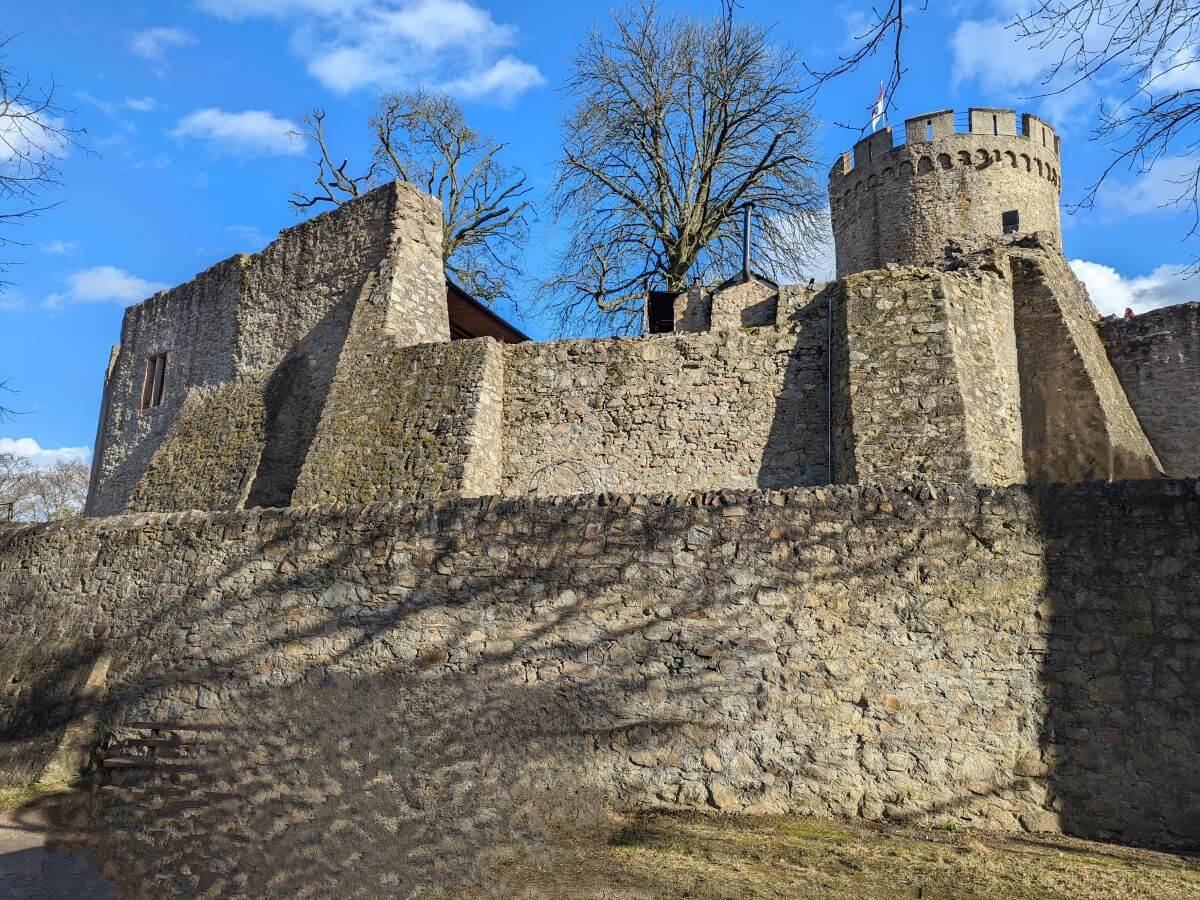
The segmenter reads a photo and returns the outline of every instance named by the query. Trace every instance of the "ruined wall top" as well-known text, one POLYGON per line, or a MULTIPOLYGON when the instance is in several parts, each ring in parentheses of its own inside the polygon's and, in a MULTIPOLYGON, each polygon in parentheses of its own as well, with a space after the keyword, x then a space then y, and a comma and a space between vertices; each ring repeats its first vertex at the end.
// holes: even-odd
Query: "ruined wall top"
POLYGON ((1027 113, 1020 116, 1020 126, 1018 130, 1018 114, 1012 109, 985 107, 970 107, 960 129, 954 109, 946 109, 925 113, 905 119, 900 143, 896 143, 891 126, 887 126, 859 140, 851 150, 842 154, 831 169, 830 178, 847 175, 856 169, 880 159, 891 151, 900 147, 947 141, 965 140, 973 146, 982 138, 1000 138, 1007 144, 1010 138, 1023 139, 1057 161, 1061 148, 1061 140, 1051 125, 1035 115, 1027 113))

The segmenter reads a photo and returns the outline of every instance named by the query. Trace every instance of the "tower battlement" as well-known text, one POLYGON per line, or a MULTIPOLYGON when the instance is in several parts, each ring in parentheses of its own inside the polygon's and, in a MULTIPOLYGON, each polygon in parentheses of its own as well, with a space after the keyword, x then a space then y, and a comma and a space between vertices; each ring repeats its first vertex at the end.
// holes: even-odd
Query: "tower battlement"
POLYGON ((905 143, 896 144, 890 126, 865 137, 837 160, 830 172, 829 191, 839 277, 893 263, 921 264, 941 255, 950 241, 970 249, 1006 232, 1042 232, 1061 247, 1059 200, 1061 189, 1060 139, 1050 124, 1031 114, 1019 115, 1012 109, 973 107, 966 113, 965 130, 958 129, 954 110, 941 110, 907 118, 904 125, 905 143))

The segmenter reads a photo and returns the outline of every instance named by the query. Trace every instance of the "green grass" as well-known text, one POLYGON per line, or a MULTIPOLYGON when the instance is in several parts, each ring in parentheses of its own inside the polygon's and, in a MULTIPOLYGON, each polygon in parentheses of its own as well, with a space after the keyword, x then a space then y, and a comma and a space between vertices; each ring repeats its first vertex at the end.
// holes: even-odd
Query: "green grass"
POLYGON ((636 816, 617 822, 607 837, 577 844, 536 865, 508 871, 505 879, 514 896, 577 898, 764 898, 841 898, 859 900, 962 898, 1029 900, 1048 898, 1200 898, 1200 862, 1196 858, 1053 836, 1040 836, 971 830, 793 817, 730 817, 682 814, 636 816))

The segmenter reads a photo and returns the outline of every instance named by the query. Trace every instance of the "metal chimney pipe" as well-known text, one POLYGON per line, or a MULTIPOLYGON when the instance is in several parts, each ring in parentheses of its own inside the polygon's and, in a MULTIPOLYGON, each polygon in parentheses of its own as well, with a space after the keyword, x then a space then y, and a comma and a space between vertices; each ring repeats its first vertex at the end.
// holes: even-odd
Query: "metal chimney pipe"
POLYGON ((743 281, 748 283, 751 279, 751 223, 753 208, 753 203, 747 202, 743 207, 743 227, 744 231, 743 240, 743 281))

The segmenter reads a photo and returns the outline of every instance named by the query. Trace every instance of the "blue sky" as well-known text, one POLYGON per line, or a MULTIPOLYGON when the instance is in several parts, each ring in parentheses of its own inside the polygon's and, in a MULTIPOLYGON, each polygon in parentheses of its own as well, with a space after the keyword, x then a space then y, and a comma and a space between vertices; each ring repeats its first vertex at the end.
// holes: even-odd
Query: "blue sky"
MULTIPOLYGON (((103 373, 125 306, 191 276, 233 253, 257 250, 297 219, 286 199, 312 180, 311 149, 285 135, 314 105, 325 107, 331 142, 353 158, 367 154, 365 123, 380 89, 426 86, 448 90, 460 99, 472 124, 510 145, 506 159, 529 173, 536 203, 545 191, 559 142, 560 86, 588 26, 604 17, 610 4, 594 0, 209 0, 142 2, 57 0, 40 4, 8 4, 3 29, 17 35, 6 62, 42 81, 56 80, 71 124, 88 129, 85 143, 95 154, 72 151, 65 162, 62 204, 11 233, 26 245, 8 250, 15 286, 0 296, 0 375, 18 392, 7 401, 23 413, 0 426, 0 451, 14 450, 37 460, 87 456, 93 439, 103 373)), ((935 10, 916 19, 908 48, 909 70, 897 99, 900 117, 949 106, 1007 105, 1044 114, 1063 134, 1064 200, 1077 199, 1108 158, 1106 149, 1090 140, 1090 122, 1107 86, 1095 83, 1049 99, 1035 99, 1050 55, 1016 47, 1006 23, 1020 0, 933 2, 935 10)), ((1168 159, 1146 176, 1120 172, 1093 209, 1064 217, 1066 251, 1104 311, 1151 308, 1200 296, 1195 284, 1177 275, 1197 251, 1184 239, 1191 221, 1183 211, 1161 208, 1186 160, 1168 159)), ((776 24, 779 38, 795 44, 814 68, 831 64, 865 20, 866 3, 799 4, 782 0, 742 0, 741 17, 776 24)), ((823 167, 855 138, 832 123, 861 115, 873 100, 887 60, 880 60, 818 95, 823 167)), ((543 210, 523 265, 532 278, 545 270, 544 248, 555 242, 548 214, 543 210)), ((519 310, 503 309, 537 336, 544 333, 519 310)), ((716 0, 676 5, 703 13, 716 11, 716 0)))

